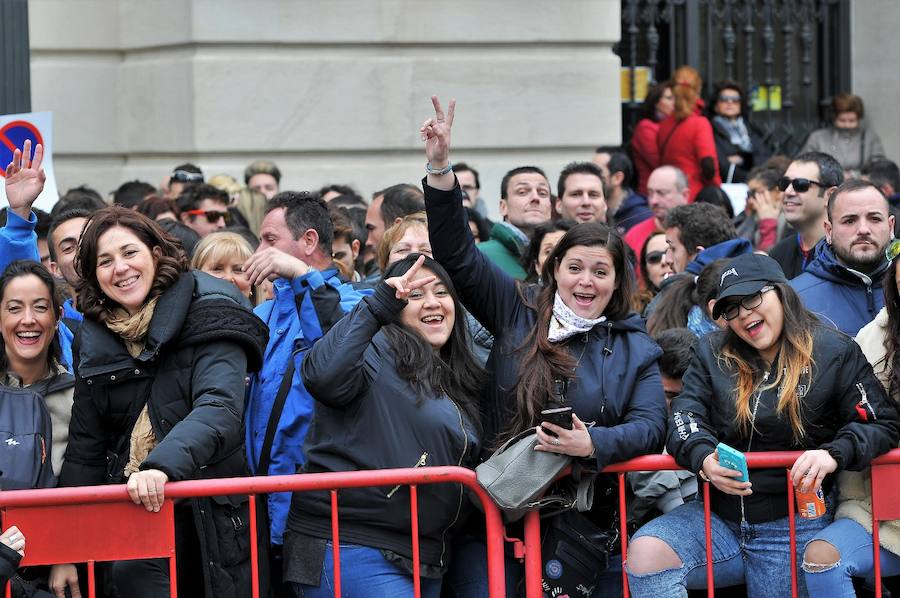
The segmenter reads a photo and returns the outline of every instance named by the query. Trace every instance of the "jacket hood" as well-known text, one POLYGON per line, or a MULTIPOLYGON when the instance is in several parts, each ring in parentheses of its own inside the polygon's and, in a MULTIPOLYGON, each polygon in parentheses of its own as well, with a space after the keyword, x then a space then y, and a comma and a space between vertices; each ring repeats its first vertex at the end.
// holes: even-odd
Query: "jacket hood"
POLYGON ((703 268, 710 263, 718 259, 725 258, 731 258, 750 253, 754 250, 751 242, 746 239, 740 238, 738 239, 732 239, 709 247, 699 252, 695 258, 686 266, 685 271, 689 272, 695 275, 699 275, 703 268))
POLYGON ((871 286, 875 288, 881 288, 883 275, 891 265, 885 260, 874 270, 868 274, 859 273, 840 263, 835 255, 831 246, 822 239, 815 248, 815 257, 807 267, 805 271, 819 278, 841 284, 871 286))
POLYGON ((653 215, 645 198, 629 190, 629 195, 624 199, 617 210, 614 215, 616 226, 622 226, 626 224, 631 226, 644 220, 653 215))
POLYGON ((625 318, 618 320, 610 320, 609 323, 610 329, 623 332, 647 332, 644 320, 639 314, 633 312, 628 314, 625 318))
POLYGON ((524 236, 524 234, 514 228, 511 224, 504 222, 496 222, 491 230, 490 239, 498 242, 516 256, 520 256, 524 255, 526 244, 520 235, 524 236))

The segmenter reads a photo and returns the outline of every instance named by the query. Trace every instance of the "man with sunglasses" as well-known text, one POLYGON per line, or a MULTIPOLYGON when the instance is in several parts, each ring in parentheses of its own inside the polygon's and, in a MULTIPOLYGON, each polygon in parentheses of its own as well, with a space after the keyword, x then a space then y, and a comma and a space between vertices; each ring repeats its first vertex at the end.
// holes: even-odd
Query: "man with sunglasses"
POLYGON ((884 254, 893 237, 894 217, 890 214, 886 198, 876 186, 866 181, 851 179, 838 186, 830 196, 827 205, 827 219, 825 223, 825 239, 816 247, 816 256, 803 273, 790 282, 808 309, 853 338, 864 325, 873 320, 884 303, 882 281, 890 263, 884 254))
POLYGON ((176 204, 181 222, 195 231, 200 238, 224 228, 231 221, 231 215, 228 210, 230 201, 227 193, 208 184, 201 184, 187 188, 176 200, 176 204))
POLYGON ((814 249, 825 233, 827 195, 843 181, 843 171, 840 165, 832 156, 819 152, 808 152, 798 156, 793 160, 778 184, 778 189, 783 192, 782 203, 782 210, 785 220, 796 232, 773 246, 768 254, 780 264, 788 280, 802 273, 815 256, 814 249))
POLYGON ((185 163, 175 167, 173 171, 164 181, 162 186, 166 197, 174 200, 178 198, 187 188, 204 183, 204 176, 200 168, 193 164, 189 163, 185 163))

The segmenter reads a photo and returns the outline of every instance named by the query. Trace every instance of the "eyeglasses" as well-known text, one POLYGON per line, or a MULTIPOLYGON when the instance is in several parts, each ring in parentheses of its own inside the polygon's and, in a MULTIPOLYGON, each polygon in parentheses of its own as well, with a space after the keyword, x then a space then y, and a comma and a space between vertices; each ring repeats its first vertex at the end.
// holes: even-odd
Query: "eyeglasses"
POLYGON ((796 192, 801 193, 808 191, 811 185, 816 185, 820 187, 825 187, 821 182, 804 178, 796 178, 792 179, 788 177, 782 177, 778 183, 778 189, 783 192, 790 186, 793 186, 793 188, 796 192))
POLYGON ((646 254, 646 263, 649 265, 655 265, 660 264, 665 254, 665 251, 654 251, 646 254))
POLYGON ((190 182, 203 182, 203 177, 202 173, 196 173, 183 170, 175 170, 170 177, 170 180, 173 181, 185 183, 190 182))
POLYGON ((196 209, 194 210, 190 210, 183 212, 192 216, 205 216, 205 217, 209 223, 213 224, 217 223, 220 219, 224 220, 224 224, 228 225, 231 220, 231 216, 230 212, 224 211, 208 210, 196 209))
POLYGON ((741 97, 734 95, 721 95, 717 97, 719 102, 730 103, 741 103, 741 97))
POLYGON ((746 296, 735 302, 729 303, 721 312, 722 316, 726 321, 730 321, 739 316, 741 306, 749 311, 760 306, 762 302, 762 295, 767 292, 773 290, 775 286, 764 286, 757 292, 751 295, 746 296))

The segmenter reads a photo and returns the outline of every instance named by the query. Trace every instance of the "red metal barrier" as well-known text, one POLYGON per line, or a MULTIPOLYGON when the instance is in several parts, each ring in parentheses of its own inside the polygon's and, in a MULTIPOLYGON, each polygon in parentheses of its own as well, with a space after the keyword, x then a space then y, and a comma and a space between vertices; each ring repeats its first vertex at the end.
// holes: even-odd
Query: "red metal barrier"
POLYGON ((339 520, 337 496, 340 489, 374 486, 410 486, 415 595, 420 597, 417 485, 459 483, 467 487, 480 501, 485 517, 487 536, 488 584, 491 598, 502 598, 506 592, 503 547, 504 529, 499 511, 485 491, 477 484, 474 471, 457 467, 430 467, 405 469, 237 478, 167 483, 165 507, 158 513, 149 513, 143 507, 131 504, 124 485, 0 492, 0 513, 3 528, 16 524, 26 537, 26 554, 21 565, 83 562, 88 564, 89 598, 95 597, 94 564, 99 561, 156 558, 168 558, 170 563, 171 597, 176 598, 174 519, 173 499, 221 495, 250 495, 250 513, 251 565, 253 573, 252 596, 259 597, 255 494, 318 490, 331 491, 336 597, 340 597, 339 520))
MULTIPOLYGON (((0 492, 0 514, 4 528, 15 523, 28 539, 23 565, 81 562, 89 564, 89 597, 95 596, 93 572, 95 562, 143 558, 169 558, 173 598, 176 597, 173 499, 220 495, 250 495, 251 565, 253 569, 252 596, 259 597, 258 556, 256 545, 256 494, 279 492, 321 490, 330 492, 332 507, 332 534, 336 597, 340 595, 340 558, 338 492, 342 489, 372 486, 410 485, 411 531, 415 595, 420 597, 417 485, 442 483, 461 483, 477 496, 484 510, 486 523, 489 597, 500 598, 505 594, 504 531, 499 511, 476 481, 474 471, 456 467, 420 468, 194 481, 171 483, 166 486, 166 503, 161 513, 150 513, 130 502, 124 486, 104 486, 0 492)), ((875 577, 880 577, 878 521, 900 519, 900 502, 896 488, 900 488, 900 448, 876 460, 872 467, 872 494, 875 577)), ((624 566, 627 557, 626 472, 680 470, 671 457, 660 455, 642 457, 608 467, 603 471, 619 475, 620 532, 625 598, 629 595, 624 566)), ((527 598, 541 598, 543 594, 539 513, 533 512, 526 515, 522 542, 527 598)), ((749 469, 785 468, 787 472, 801 452, 746 453, 749 469)), ((709 484, 704 482, 708 596, 714 596, 710 533, 709 484)), ((792 596, 797 595, 793 488, 788 478, 792 577, 792 596)), ((881 595, 880 584, 875 593, 881 595)))

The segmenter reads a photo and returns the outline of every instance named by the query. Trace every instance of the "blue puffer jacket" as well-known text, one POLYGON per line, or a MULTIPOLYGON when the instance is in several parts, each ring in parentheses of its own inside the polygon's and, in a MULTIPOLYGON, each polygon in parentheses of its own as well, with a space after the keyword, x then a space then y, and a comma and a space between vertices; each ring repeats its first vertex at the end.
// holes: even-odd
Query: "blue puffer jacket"
POLYGON ((839 262, 832 249, 823 239, 816 247, 814 260, 809 264, 804 272, 789 282, 798 293, 805 306, 823 320, 851 337, 855 337, 861 328, 873 320, 884 304, 882 279, 890 264, 886 260, 871 273, 866 274, 850 269, 839 262))
MULTIPOLYGON (((660 451, 665 432, 667 411, 657 363, 661 351, 647 334, 641 317, 633 313, 624 319, 599 323, 589 332, 571 339, 565 344, 578 361, 575 378, 569 386, 567 398, 577 416, 584 422, 597 422, 590 430, 596 451, 597 467, 660 451)), ((532 334, 537 314, 528 305, 540 290, 537 286, 523 287, 521 295, 515 281, 477 250, 463 214, 460 187, 446 192, 432 188, 423 180, 430 236, 435 258, 449 273, 464 305, 495 335, 495 343, 486 367, 492 380, 486 387, 482 410, 485 446, 490 449, 499 433, 505 432, 516 406, 516 386, 520 376, 521 352, 517 350, 532 334)))

